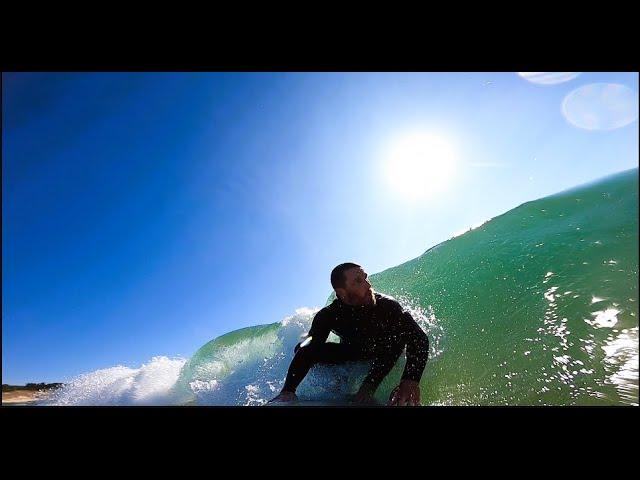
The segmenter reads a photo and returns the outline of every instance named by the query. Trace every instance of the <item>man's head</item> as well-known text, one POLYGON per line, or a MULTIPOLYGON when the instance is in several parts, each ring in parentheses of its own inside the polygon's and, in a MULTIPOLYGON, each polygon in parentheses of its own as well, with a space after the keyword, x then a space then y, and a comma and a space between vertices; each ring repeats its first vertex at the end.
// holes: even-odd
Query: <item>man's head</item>
POLYGON ((354 263, 344 263, 335 267, 331 273, 331 283, 338 297, 344 302, 351 305, 370 305, 375 304, 375 297, 371 285, 367 279, 367 273, 358 265, 354 263))

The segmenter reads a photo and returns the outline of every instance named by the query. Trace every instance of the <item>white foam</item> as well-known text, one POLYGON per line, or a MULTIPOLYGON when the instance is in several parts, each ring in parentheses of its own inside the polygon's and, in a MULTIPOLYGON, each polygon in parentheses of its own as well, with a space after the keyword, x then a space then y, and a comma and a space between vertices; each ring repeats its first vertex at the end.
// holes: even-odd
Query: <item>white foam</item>
POLYGON ((67 383, 53 394, 51 398, 42 403, 48 405, 154 405, 171 403, 171 390, 186 360, 179 358, 172 359, 164 356, 152 357, 150 362, 138 368, 131 368, 123 366, 111 367, 80 375, 67 383))
POLYGON ((600 327, 606 327, 610 328, 617 324, 618 320, 617 315, 621 312, 614 308, 609 308, 605 310, 593 312, 591 315, 595 317, 592 325, 596 325, 600 327))

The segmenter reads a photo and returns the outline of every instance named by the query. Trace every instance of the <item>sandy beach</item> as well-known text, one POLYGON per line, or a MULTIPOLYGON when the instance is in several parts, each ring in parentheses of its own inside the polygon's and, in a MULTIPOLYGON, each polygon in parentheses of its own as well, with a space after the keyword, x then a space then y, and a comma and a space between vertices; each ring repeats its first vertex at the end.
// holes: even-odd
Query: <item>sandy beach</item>
POLYGON ((11 405, 21 405, 23 404, 28 405, 40 400, 46 399, 50 394, 50 392, 45 391, 25 390, 17 390, 6 392, 2 392, 2 404, 11 405))

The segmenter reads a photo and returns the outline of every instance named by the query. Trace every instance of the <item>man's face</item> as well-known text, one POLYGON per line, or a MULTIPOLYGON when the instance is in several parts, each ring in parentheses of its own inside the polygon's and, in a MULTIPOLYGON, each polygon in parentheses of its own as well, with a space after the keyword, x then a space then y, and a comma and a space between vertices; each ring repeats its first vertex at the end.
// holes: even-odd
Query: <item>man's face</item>
POLYGON ((358 267, 359 268, 351 268, 345 272, 345 289, 337 289, 337 293, 341 294, 343 300, 347 303, 353 305, 370 305, 375 304, 375 299, 371 285, 367 279, 368 275, 363 269, 358 267))

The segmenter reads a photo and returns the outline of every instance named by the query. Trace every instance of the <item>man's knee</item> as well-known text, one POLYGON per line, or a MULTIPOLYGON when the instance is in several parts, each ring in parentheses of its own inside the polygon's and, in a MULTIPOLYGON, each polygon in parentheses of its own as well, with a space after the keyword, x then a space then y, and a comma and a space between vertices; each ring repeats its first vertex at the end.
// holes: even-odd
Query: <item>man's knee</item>
POLYGON ((312 338, 311 336, 307 336, 305 339, 298 343, 294 349, 294 354, 297 353, 300 348, 303 348, 311 345, 312 338))
POLYGON ((316 361, 319 353, 319 349, 318 346, 310 344, 305 344, 305 342, 300 342, 302 343, 297 344, 294 349, 294 353, 296 357, 303 358, 308 361, 316 361))

